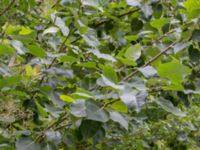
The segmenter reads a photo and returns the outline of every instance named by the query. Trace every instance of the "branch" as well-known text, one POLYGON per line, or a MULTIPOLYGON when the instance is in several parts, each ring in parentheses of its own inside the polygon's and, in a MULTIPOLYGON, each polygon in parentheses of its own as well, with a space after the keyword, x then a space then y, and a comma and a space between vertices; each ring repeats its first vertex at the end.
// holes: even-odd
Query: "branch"
MULTIPOLYGON (((173 47, 177 42, 174 42, 171 44, 162 51, 159 53, 154 57, 144 64, 142 67, 145 67, 149 65, 154 62, 159 58, 165 53, 173 47)), ((123 80, 128 80, 133 76, 139 72, 139 70, 136 70, 134 71, 124 78, 123 80)))
MULTIPOLYGON (((119 18, 123 17, 127 15, 129 15, 133 13, 137 12, 141 9, 140 8, 136 8, 138 9, 131 10, 122 14, 121 14, 115 17, 119 18)), ((108 19, 110 20, 106 20, 98 23, 94 26, 96 27, 100 26, 105 23, 108 22, 112 21, 112 19, 108 19)))
POLYGON ((10 4, 1 12, 0 11, 0 16, 4 15, 12 6, 15 2, 17 0, 12 0, 10 4))

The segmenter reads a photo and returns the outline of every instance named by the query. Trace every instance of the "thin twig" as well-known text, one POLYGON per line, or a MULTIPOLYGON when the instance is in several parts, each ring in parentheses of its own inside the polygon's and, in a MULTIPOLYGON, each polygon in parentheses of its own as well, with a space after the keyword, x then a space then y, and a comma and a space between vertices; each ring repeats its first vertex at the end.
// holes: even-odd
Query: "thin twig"
POLYGON ((68 124, 64 124, 55 128, 54 130, 57 131, 67 127, 69 127, 73 124, 66 123, 68 124))
POLYGON ((113 100, 109 102, 104 104, 101 108, 101 110, 102 110, 112 104, 121 100, 117 99, 114 99, 116 100, 113 100))
MULTIPOLYGON (((121 14, 117 16, 116 17, 120 18, 125 16, 128 15, 129 15, 136 12, 140 10, 139 8, 132 10, 125 13, 121 14)), ((112 21, 112 19, 107 19, 109 20, 105 20, 98 23, 93 26, 98 27, 108 22, 112 21)), ((82 37, 78 37, 78 38, 71 42, 71 44, 73 44, 80 40, 81 38, 82 37)))
MULTIPOLYGON (((174 42, 171 44, 162 51, 159 53, 154 57, 144 64, 142 67, 145 67, 149 65, 154 62, 165 53, 173 47, 177 42, 174 42)), ((134 71, 124 78, 123 80, 128 80, 133 76, 139 72, 139 70, 136 70, 134 71)))
MULTIPOLYGON (((63 115, 62 117, 61 115, 61 119, 59 116, 59 119, 55 121, 48 126, 42 131, 41 132, 35 139, 35 141, 41 141, 45 136, 45 131, 50 130, 50 129, 55 127, 55 126, 64 122, 64 120, 65 122, 67 118, 68 120, 68 115, 63 115)), ((56 128, 58 128, 57 126, 56 128)))
MULTIPOLYGON (((59 52, 62 51, 63 48, 67 39, 69 38, 67 36, 63 42, 60 47, 59 52)), ((52 61, 47 68, 48 69, 50 69, 52 67, 56 60, 56 56, 52 61)), ((45 74, 41 79, 39 83, 40 86, 43 82, 46 76, 45 74)))
POLYGON ((15 2, 17 0, 12 0, 10 4, 0 13, 0 16, 4 15, 12 6, 15 2))

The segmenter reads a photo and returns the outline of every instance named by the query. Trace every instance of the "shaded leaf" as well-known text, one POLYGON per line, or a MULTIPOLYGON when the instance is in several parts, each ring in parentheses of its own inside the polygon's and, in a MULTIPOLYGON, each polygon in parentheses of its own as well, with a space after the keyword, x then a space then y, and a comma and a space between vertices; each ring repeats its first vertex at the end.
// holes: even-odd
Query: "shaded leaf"
POLYGON ((148 94, 146 90, 143 90, 139 91, 135 89, 131 89, 130 87, 125 87, 124 89, 120 91, 119 95, 122 102, 124 102, 127 106, 129 108, 134 108, 136 112, 139 112, 144 104, 146 103, 146 98, 148 94))
POLYGON ((132 19, 131 23, 131 27, 132 31, 137 31, 143 28, 143 22, 137 18, 133 18, 135 19, 132 19))
POLYGON ((110 119, 118 123, 127 130, 128 130, 128 121, 124 118, 126 117, 123 117, 120 113, 112 111, 108 113, 110 113, 110 119))
POLYGON ((198 42, 200 42, 200 30, 196 30, 196 28, 192 33, 192 37, 191 37, 193 41, 198 42))
POLYGON ((39 112, 41 116, 46 117, 48 114, 45 110, 40 104, 40 102, 39 104, 36 100, 35 103, 39 112))
POLYGON ((101 122, 107 122, 109 119, 109 117, 107 113, 96 105, 95 103, 90 101, 86 101, 86 103, 87 111, 86 109, 87 115, 87 119, 88 119, 101 122))
POLYGON ((80 129, 82 135, 84 139, 87 139, 96 135, 99 130, 103 130, 102 127, 101 123, 96 121, 88 120, 83 120, 81 124, 80 129))
POLYGON ((91 50, 92 53, 99 58, 101 58, 109 61, 116 62, 116 59, 112 56, 108 54, 105 54, 101 53, 97 50, 91 50))
POLYGON ((181 117, 185 117, 187 115, 185 114, 187 113, 183 112, 177 108, 168 100, 166 100, 162 98, 159 99, 155 102, 160 105, 162 108, 168 112, 172 113, 177 116, 181 117))
MULTIPOLYGON (((68 36, 69 32, 69 28, 65 25, 65 23, 61 18, 56 16, 55 14, 51 14, 51 17, 56 26, 58 26, 62 32, 64 36, 68 36)), ((51 29, 52 31, 52 28, 51 29)))
POLYGON ((124 88, 124 86, 122 85, 118 85, 114 83, 107 78, 103 75, 101 75, 101 77, 97 80, 97 84, 104 87, 105 86, 109 86, 115 89, 120 90, 124 88))
POLYGON ((140 6, 140 0, 126 0, 128 5, 133 6, 140 6))
POLYGON ((71 112, 74 116, 79 117, 86 117, 87 116, 86 109, 85 100, 76 100, 78 101, 74 101, 71 105, 71 112))
POLYGON ((15 145, 16 146, 16 150, 41 150, 41 149, 40 145, 35 143, 34 141, 29 138, 22 138, 18 140, 15 145))
POLYGON ((188 47, 188 43, 178 43, 174 45, 174 52, 175 54, 184 49, 187 47, 188 47))
POLYGON ((13 76, 9 77, 6 77, 2 79, 0 79, 0 88, 6 87, 10 87, 14 86, 19 83, 20 83, 21 79, 21 76, 13 76))

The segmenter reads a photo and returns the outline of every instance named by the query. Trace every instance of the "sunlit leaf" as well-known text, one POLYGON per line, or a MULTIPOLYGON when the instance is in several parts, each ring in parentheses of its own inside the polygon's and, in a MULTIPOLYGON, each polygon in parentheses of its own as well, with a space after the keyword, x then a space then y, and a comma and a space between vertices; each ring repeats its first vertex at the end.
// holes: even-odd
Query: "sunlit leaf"
POLYGON ((151 26, 159 30, 167 23, 168 23, 168 19, 166 18, 162 18, 160 19, 156 19, 150 22, 151 26))
POLYGON ((1 44, 0 47, 0 55, 10 55, 14 53, 14 49, 8 45, 4 44, 1 44))
POLYGON ((170 62, 164 63, 159 65, 157 69, 159 76, 164 77, 169 79, 173 82, 178 83, 183 81, 184 77, 185 77, 191 73, 191 69, 189 67, 185 66, 178 61, 179 60, 174 59, 170 62))
POLYGON ((60 99, 66 102, 69 102, 70 103, 74 101, 75 100, 71 97, 66 95, 60 95, 60 99))
POLYGON ((128 48, 125 53, 124 56, 129 59, 137 60, 141 55, 141 52, 142 48, 140 44, 135 44, 137 45, 132 45, 129 47, 128 48))

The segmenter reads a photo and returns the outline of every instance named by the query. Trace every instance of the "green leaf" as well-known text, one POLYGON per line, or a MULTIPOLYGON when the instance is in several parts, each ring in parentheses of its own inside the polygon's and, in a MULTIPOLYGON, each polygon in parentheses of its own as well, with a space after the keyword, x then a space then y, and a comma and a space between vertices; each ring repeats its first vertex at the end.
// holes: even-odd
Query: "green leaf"
POLYGON ((48 116, 48 114, 45 110, 40 104, 41 103, 39 103, 36 101, 35 101, 37 108, 39 111, 40 115, 44 117, 48 116))
POLYGON ((6 77, 2 79, 0 79, 0 88, 7 87, 11 87, 16 85, 21 82, 21 76, 13 76, 9 77, 6 77))
POLYGON ((189 67, 185 66, 179 62, 179 61, 174 58, 172 58, 174 59, 170 62, 162 64, 159 65, 157 69, 159 76, 166 78, 167 78, 173 82, 176 83, 181 83, 183 81, 184 77, 185 77, 191 73, 191 69, 189 67))
POLYGON ((0 47, 0 55, 12 55, 15 51, 13 48, 8 45, 4 44, 1 44, 0 47))
POLYGON ((161 30, 161 29, 165 24, 169 22, 169 19, 165 18, 159 18, 161 19, 156 19, 150 22, 150 25, 155 28, 159 30, 161 30))
POLYGON ((143 28, 143 22, 137 18, 133 18, 135 19, 132 19, 131 23, 131 27, 132 31, 137 31, 143 28))
POLYGON ((29 27, 22 27, 19 33, 21 35, 27 35, 33 32, 32 31, 29 27))
POLYGON ((65 95, 60 95, 60 99, 66 102, 72 103, 71 102, 75 101, 72 97, 65 95))
MULTIPOLYGON (((100 122, 89 120, 83 120, 80 126, 80 130, 82 135, 84 139, 87 139, 95 136, 95 134, 99 134, 97 133, 101 131, 104 132, 105 132, 102 127, 102 124, 100 122), (88 127, 90 127, 89 129, 88 131, 88 127)), ((104 134, 106 133, 102 133, 104 134)))
POLYGON ((129 59, 135 60, 135 61, 140 58, 141 54, 142 46, 138 43, 139 44, 129 46, 124 54, 125 57, 129 59))
POLYGON ((200 7, 200 1, 198 0, 186 0, 183 4, 185 8, 189 11, 192 11, 194 9, 199 9, 200 7))
POLYGON ((32 76, 33 74, 33 70, 31 66, 32 65, 27 64, 25 67, 26 75, 28 76, 32 76))
POLYGON ((200 42, 200 30, 196 30, 196 28, 192 33, 192 37, 191 37, 193 41, 198 42, 200 42))
POLYGON ((187 1, 183 2, 183 6, 185 7, 187 11, 186 15, 190 18, 195 18, 199 16, 200 12, 200 1, 198 0, 185 0, 187 1))
POLYGON ((91 92, 88 91, 84 89, 78 88, 77 88, 76 92, 70 95, 74 97, 72 98, 79 99, 94 99, 94 97, 91 92))
POLYGON ((37 57, 42 58, 46 56, 47 55, 45 51, 45 50, 40 47, 36 45, 29 45, 28 48, 28 52, 37 57))
POLYGON ((72 56, 65 55, 65 56, 58 57, 60 58, 58 59, 62 62, 69 62, 73 63, 78 61, 78 59, 72 56))
POLYGON ((108 78, 110 80, 115 83, 118 83, 118 77, 114 69, 113 70, 113 66, 109 65, 105 65, 107 66, 103 66, 103 72, 104 76, 108 78))
POLYGON ((109 105, 112 109, 119 112, 126 113, 128 112, 128 108, 127 107, 123 102, 119 101, 115 102, 113 104, 109 105))
POLYGON ((136 66, 138 64, 134 61, 136 60, 128 59, 121 57, 118 56, 117 59, 123 63, 123 64, 131 66, 136 66))
POLYGON ((183 85, 178 82, 171 82, 169 85, 163 86, 163 90, 167 90, 176 91, 183 91, 184 89, 184 87, 182 86, 183 85))
POLYGON ((162 99, 164 98, 160 98, 155 102, 162 107, 162 108, 168 112, 169 112, 177 116, 181 117, 185 117, 187 115, 185 114, 187 113, 183 112, 176 107, 168 100, 162 99))
POLYGON ((101 122, 107 122, 109 120, 109 116, 108 115, 105 111, 98 107, 98 106, 95 102, 82 100, 79 100, 72 102, 71 107, 71 112, 74 116, 79 117, 86 117, 87 119, 101 122))
POLYGON ((90 101, 86 101, 86 106, 87 110, 86 108, 87 115, 87 119, 101 122, 107 122, 109 120, 109 116, 108 116, 107 112, 106 112, 97 106, 97 104, 94 104, 96 103, 90 101))
POLYGON ((188 50, 189 51, 189 55, 190 61, 192 61, 194 63, 198 64, 200 61, 200 50, 196 49, 192 46, 190 46, 188 50))

